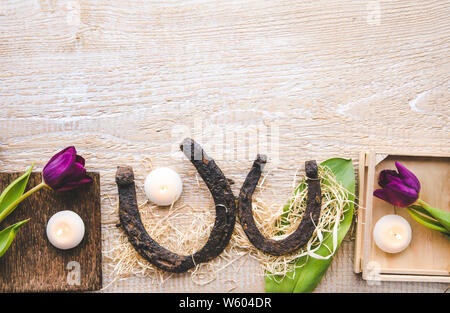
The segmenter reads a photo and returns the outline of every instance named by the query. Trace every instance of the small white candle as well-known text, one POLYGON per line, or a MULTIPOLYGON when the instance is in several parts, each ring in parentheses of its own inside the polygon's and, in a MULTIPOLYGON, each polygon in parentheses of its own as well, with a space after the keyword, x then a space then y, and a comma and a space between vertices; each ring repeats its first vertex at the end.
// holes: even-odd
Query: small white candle
POLYGON ((77 246, 82 240, 84 236, 85 230, 84 222, 79 215, 72 211, 66 210, 65 211, 61 211, 53 215, 49 220, 47 224, 47 237, 52 245, 59 249, 65 250, 73 248, 77 246))
POLYGON ((404 218, 398 215, 385 215, 377 221, 373 231, 373 237, 376 244, 379 248, 385 252, 390 253, 397 253, 402 251, 407 248, 410 243, 412 237, 412 233, 410 225, 404 218))
POLYGON ((182 190, 182 181, 180 177, 177 172, 169 168, 165 167, 161 167, 154 170, 146 177, 144 185, 144 189, 147 196, 149 200, 157 205, 163 206, 167 206, 178 200, 181 194, 182 190))

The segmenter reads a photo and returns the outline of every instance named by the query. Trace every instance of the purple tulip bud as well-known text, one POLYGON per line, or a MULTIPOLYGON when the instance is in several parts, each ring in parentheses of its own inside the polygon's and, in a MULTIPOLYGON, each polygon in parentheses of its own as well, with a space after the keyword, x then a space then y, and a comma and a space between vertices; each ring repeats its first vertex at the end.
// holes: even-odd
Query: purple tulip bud
POLYGON ((420 187, 420 183, 416 176, 403 165, 399 162, 395 162, 398 172, 391 170, 384 170, 380 172, 378 184, 383 188, 375 190, 373 194, 377 197, 394 205, 400 207, 407 207, 414 203, 419 197, 420 187))
POLYGON ((85 166, 85 160, 77 154, 75 147, 71 146, 54 155, 43 169, 43 180, 48 186, 57 191, 65 191, 75 189, 82 185, 92 182, 92 179, 87 176, 85 166))

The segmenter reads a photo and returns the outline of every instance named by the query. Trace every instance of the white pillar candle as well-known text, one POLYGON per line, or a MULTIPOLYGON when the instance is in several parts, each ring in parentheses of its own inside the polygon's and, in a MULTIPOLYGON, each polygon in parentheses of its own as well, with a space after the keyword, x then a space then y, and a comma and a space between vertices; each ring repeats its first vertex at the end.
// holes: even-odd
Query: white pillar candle
POLYGON ((57 248, 64 250, 70 249, 76 247, 82 240, 84 236, 85 230, 84 222, 79 215, 72 211, 66 210, 65 211, 61 211, 53 215, 49 220, 47 224, 47 237, 51 244, 57 248))
POLYGON ((412 233, 410 225, 404 218, 398 215, 385 215, 377 221, 373 230, 373 237, 376 244, 379 248, 385 252, 390 253, 397 253, 402 251, 407 248, 410 243, 412 237, 412 233))
POLYGON ((178 200, 181 194, 182 190, 182 181, 180 177, 177 172, 169 168, 165 167, 161 167, 154 170, 146 177, 144 185, 144 189, 147 196, 149 200, 157 205, 163 206, 167 206, 178 200))

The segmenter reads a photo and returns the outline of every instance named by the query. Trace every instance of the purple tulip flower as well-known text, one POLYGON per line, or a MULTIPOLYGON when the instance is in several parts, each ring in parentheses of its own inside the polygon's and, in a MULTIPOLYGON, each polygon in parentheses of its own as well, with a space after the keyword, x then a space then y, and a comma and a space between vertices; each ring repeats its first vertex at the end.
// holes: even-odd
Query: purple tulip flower
POLYGON ((419 181, 416 176, 403 165, 398 162, 395 162, 398 172, 393 170, 384 170, 380 172, 378 184, 382 189, 375 190, 373 195, 398 207, 407 207, 409 206, 418 200, 421 186, 419 181))
POLYGON ((57 191, 65 191, 75 189, 82 185, 92 182, 92 179, 87 176, 85 167, 85 162, 84 158, 78 155, 75 147, 71 146, 54 155, 43 169, 43 179, 46 185, 57 191))

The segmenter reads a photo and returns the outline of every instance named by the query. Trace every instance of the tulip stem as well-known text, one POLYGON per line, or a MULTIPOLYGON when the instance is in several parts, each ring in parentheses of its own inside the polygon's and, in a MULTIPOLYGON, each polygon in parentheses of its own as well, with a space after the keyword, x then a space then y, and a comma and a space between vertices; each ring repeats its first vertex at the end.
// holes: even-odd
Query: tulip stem
POLYGON ((419 198, 415 203, 419 205, 425 210, 441 224, 448 231, 450 231, 450 212, 445 211, 431 206, 427 203, 419 198))
POLYGON ((20 197, 8 206, 5 210, 0 213, 0 222, 4 220, 20 203, 21 202, 32 194, 41 189, 45 187, 51 188, 44 182, 42 182, 38 185, 37 185, 25 193, 20 197))

